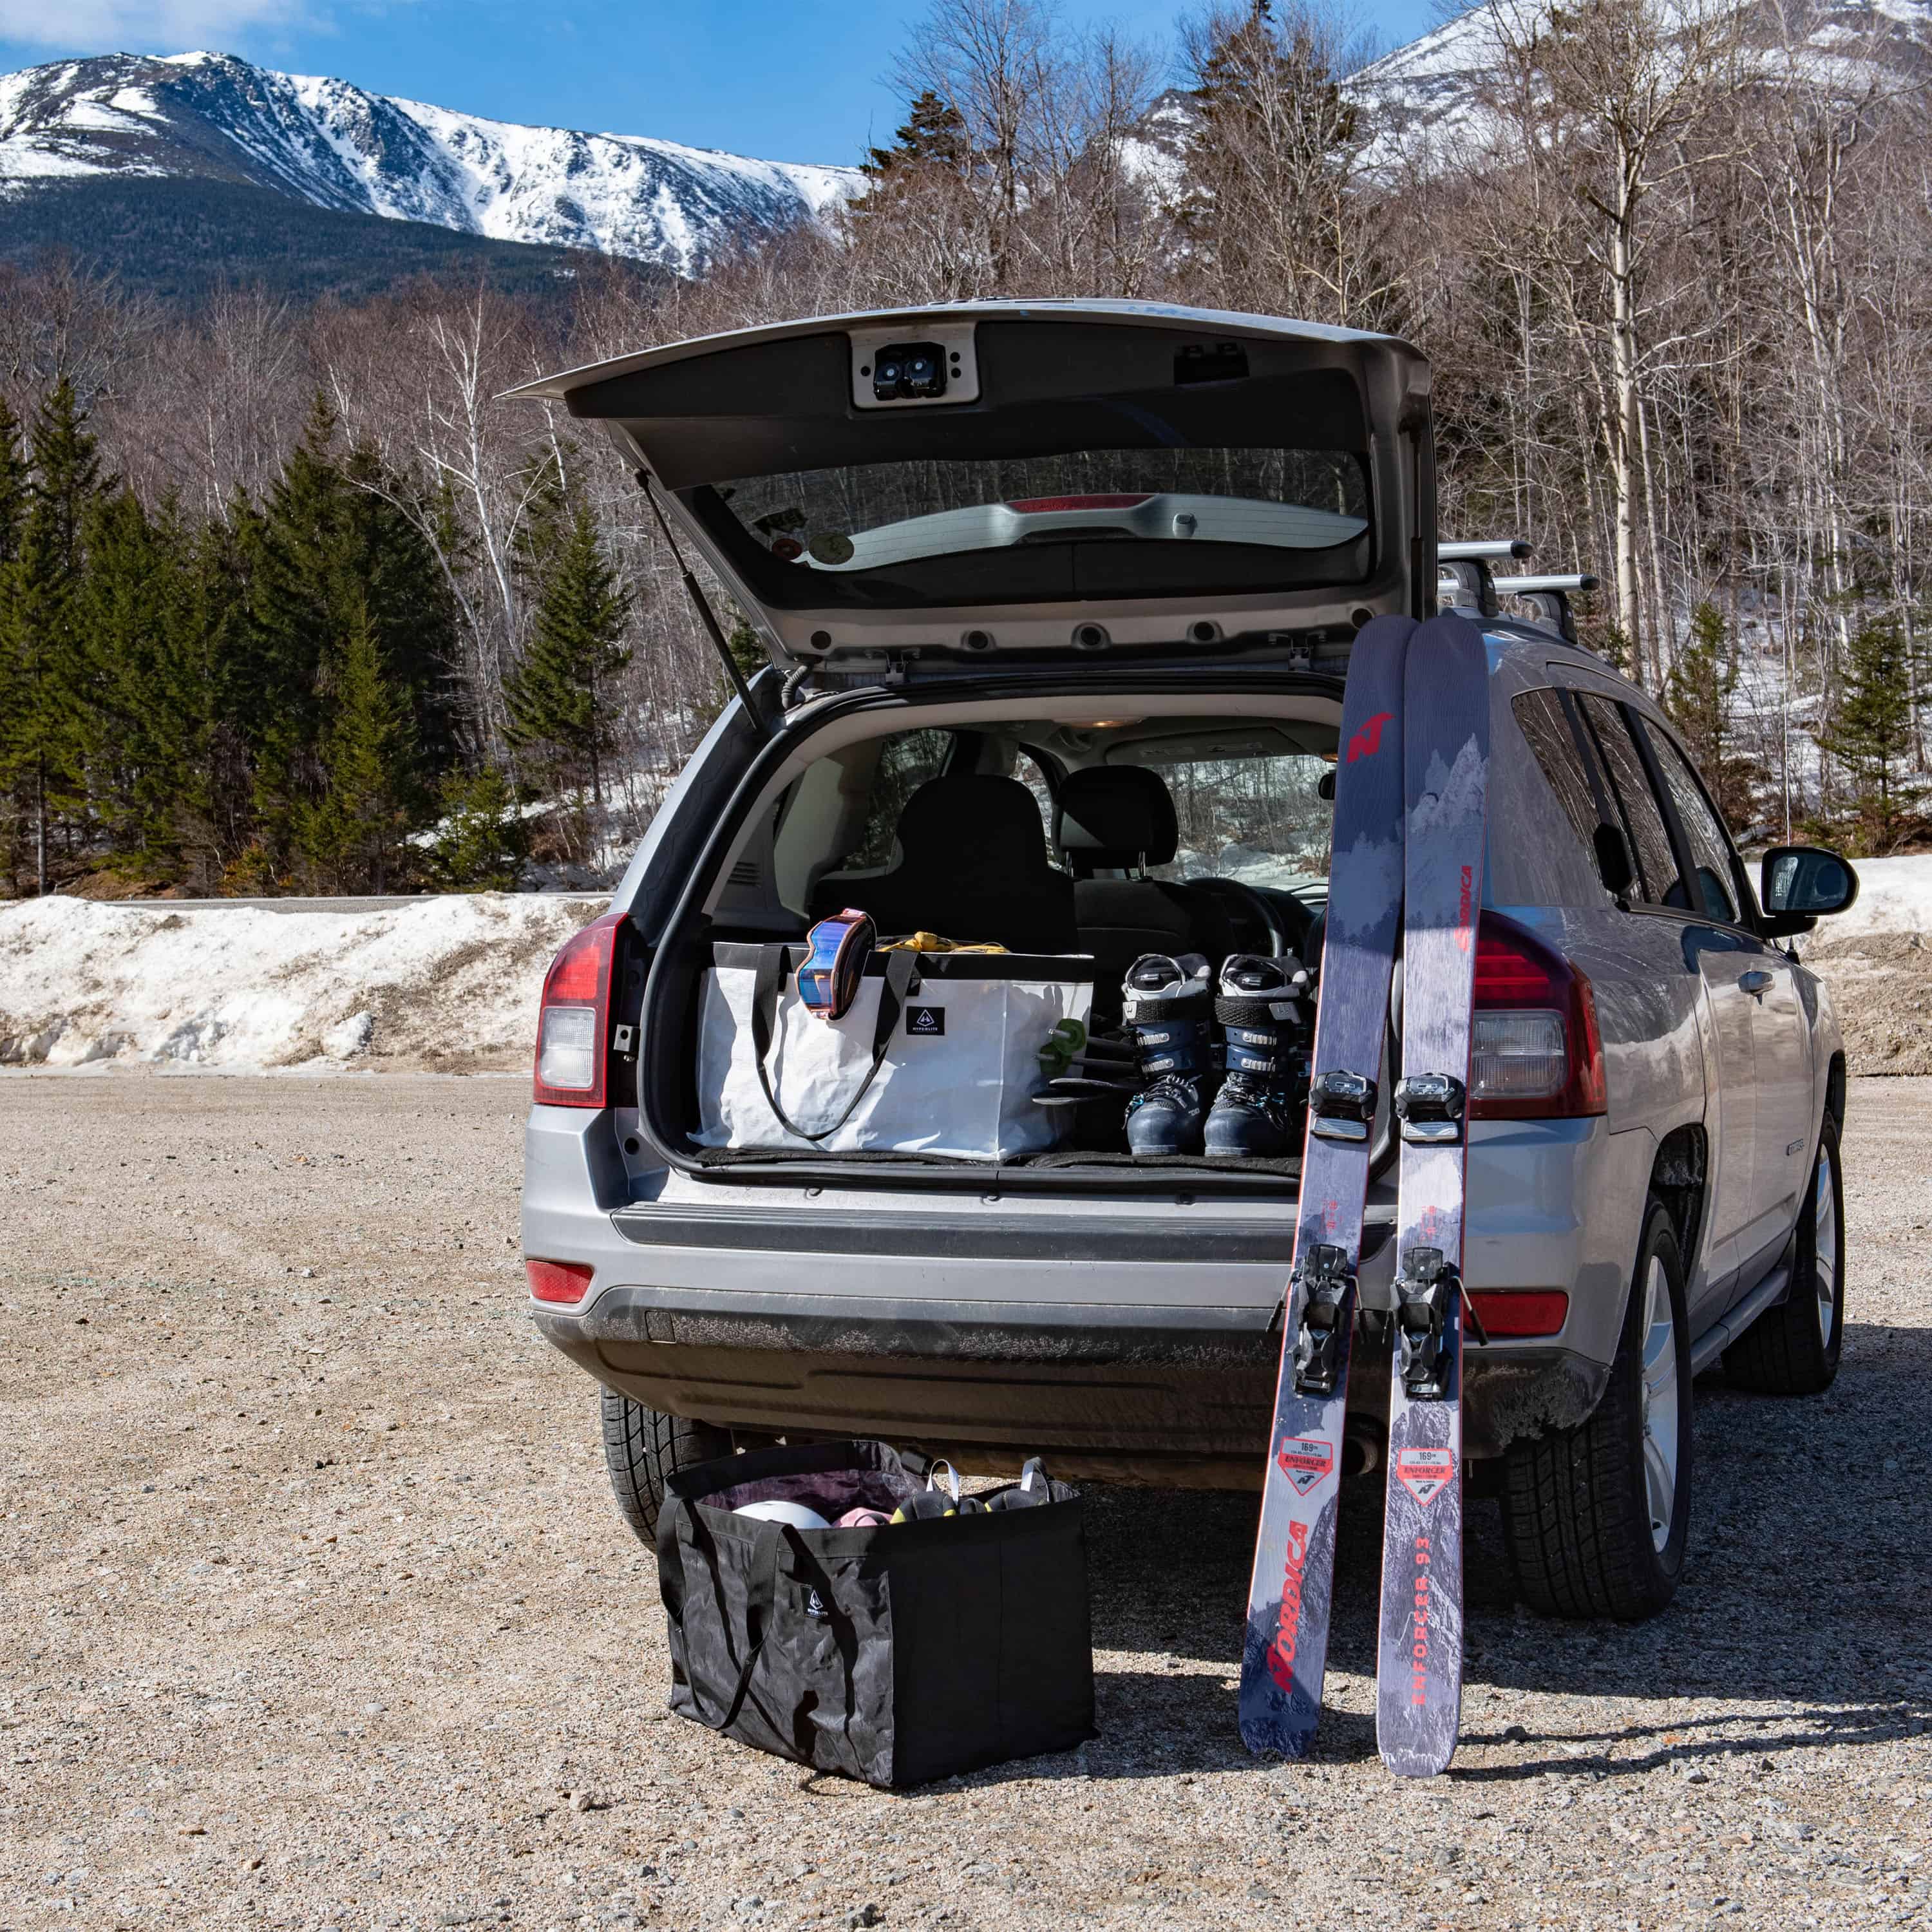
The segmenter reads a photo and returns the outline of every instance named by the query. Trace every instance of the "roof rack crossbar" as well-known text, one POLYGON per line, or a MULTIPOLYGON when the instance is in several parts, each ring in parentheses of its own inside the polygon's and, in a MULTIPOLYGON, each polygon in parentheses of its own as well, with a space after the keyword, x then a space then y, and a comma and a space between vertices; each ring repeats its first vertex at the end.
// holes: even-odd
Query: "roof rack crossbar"
POLYGON ((1438 557, 1443 562, 1496 562, 1526 559, 1532 553, 1532 544, 1520 538, 1438 543, 1438 557))

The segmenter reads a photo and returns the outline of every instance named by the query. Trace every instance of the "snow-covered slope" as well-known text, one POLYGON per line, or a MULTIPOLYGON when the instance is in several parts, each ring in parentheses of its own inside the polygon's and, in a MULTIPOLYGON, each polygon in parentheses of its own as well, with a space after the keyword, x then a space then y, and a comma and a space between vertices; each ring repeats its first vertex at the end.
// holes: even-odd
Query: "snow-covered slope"
MULTIPOLYGON (((1348 86, 1370 112, 1376 134, 1368 164, 1392 162, 1400 148, 1413 157, 1432 149, 1444 158, 1485 132, 1485 87, 1498 73, 1502 47, 1522 45, 1548 20, 1550 0, 1484 0, 1442 26, 1360 70, 1348 86)), ((1742 31, 1746 71, 1796 73, 1815 86, 1858 86, 1874 74, 1891 82, 1922 85, 1932 73, 1932 0, 1787 0, 1779 6, 1744 0, 1742 31)), ((1714 8, 1720 0, 1664 0, 1666 7, 1714 8)))
POLYGON ((40 66, 0 77, 0 193, 29 193, 36 182, 124 175, 248 182, 324 208, 424 223, 502 240, 586 249, 646 260, 689 274, 725 245, 820 217, 860 184, 856 170, 754 160, 640 136, 520 126, 371 93, 338 80, 281 74, 222 54, 192 53, 161 58, 121 54, 40 66))

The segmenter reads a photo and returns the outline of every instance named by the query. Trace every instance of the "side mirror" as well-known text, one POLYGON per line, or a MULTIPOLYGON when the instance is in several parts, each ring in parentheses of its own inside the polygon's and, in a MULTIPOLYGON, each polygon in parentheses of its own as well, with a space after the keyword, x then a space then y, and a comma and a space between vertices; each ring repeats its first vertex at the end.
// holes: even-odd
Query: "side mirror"
POLYGON ((1594 832, 1592 842, 1600 876, 1605 887, 1614 898, 1622 898, 1628 893, 1636 878, 1627 839, 1619 827, 1600 823, 1594 832))
POLYGON ((1816 917, 1843 912, 1856 902, 1859 883, 1853 868, 1838 854, 1823 848, 1806 846, 1783 846, 1772 848, 1761 860, 1760 899, 1768 922, 1775 934, 1807 931, 1816 917))

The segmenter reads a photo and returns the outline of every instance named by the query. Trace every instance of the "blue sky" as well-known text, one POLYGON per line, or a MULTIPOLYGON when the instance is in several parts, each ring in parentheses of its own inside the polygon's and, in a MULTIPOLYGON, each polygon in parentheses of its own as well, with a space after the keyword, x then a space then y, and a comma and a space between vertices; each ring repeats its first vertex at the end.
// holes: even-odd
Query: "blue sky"
MULTIPOLYGON (((848 161, 897 125, 900 104, 884 77, 925 8, 914 1, 829 0, 0 0, 0 70, 106 51, 177 52, 198 47, 234 52, 270 67, 340 76, 370 88, 508 120, 658 136, 778 160, 848 161)), ((1136 0, 1062 0, 1060 15, 1070 26, 1111 20, 1135 36, 1171 50, 1179 5, 1136 0)), ((1401 44, 1434 24, 1431 0, 1363 0, 1360 22, 1384 47, 1401 44)))

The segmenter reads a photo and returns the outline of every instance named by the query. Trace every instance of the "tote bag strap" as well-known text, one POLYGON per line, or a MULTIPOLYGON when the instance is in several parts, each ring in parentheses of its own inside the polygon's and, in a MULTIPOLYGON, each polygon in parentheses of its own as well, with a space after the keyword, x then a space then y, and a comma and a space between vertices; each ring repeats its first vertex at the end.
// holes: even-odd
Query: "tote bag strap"
POLYGON ((754 979, 751 1018, 755 1065, 760 1087, 772 1114, 784 1128, 799 1138, 816 1144, 830 1138, 846 1124, 864 1098, 880 1069, 918 963, 918 956, 908 951, 887 954, 876 1020, 870 1066, 855 1092, 838 1118, 820 1131, 807 1131, 784 1112, 776 1098, 767 1067, 781 983, 784 975, 785 948, 781 946, 762 948, 754 979))
MULTIPOLYGON (((693 1708, 700 1721, 715 1730, 725 1730, 736 1720, 774 1619, 781 1534, 762 1539, 764 1545, 747 1589, 746 1610, 748 1646, 730 1697, 721 1714, 707 1711, 694 1676, 686 1677, 693 1708)), ((716 1544, 694 1510, 691 1514, 694 1546, 701 1542, 702 1552, 710 1570, 722 1628, 729 1630, 722 1575, 716 1544)))

